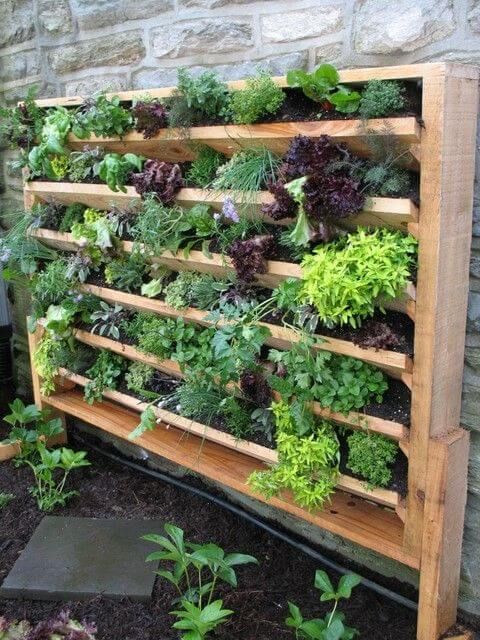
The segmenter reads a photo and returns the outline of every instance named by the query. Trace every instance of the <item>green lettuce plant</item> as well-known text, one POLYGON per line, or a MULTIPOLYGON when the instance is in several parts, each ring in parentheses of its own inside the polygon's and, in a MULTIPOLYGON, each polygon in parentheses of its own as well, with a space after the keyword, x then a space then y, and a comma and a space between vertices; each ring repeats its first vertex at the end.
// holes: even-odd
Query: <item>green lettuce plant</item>
POLYGON ((385 228, 378 228, 372 231, 359 227, 357 231, 329 244, 316 247, 310 255, 306 255, 302 263, 303 286, 300 292, 300 302, 313 305, 321 321, 330 326, 349 324, 354 327, 358 327, 364 319, 373 315, 376 307, 382 308, 382 304, 399 296, 404 289, 415 265, 417 242, 413 236, 385 228))
POLYGON ((72 131, 76 136, 83 139, 89 137, 92 133, 99 137, 107 137, 122 136, 133 128, 134 119, 130 111, 122 106, 120 100, 119 96, 114 96, 108 99, 104 94, 100 94, 92 100, 86 101, 76 112, 73 118, 72 131))
POLYGON ((304 94, 309 98, 324 105, 328 109, 332 104, 337 111, 344 113, 352 113, 358 110, 361 97, 359 93, 344 86, 339 83, 339 75, 335 67, 329 64, 321 64, 316 70, 311 73, 301 70, 292 70, 287 73, 287 82, 290 87, 301 88, 304 94))
POLYGON ((161 562, 164 567, 156 573, 172 584, 178 592, 179 607, 170 613, 178 620, 173 624, 173 628, 180 631, 183 640, 202 640, 226 621, 235 612, 223 608, 223 601, 217 597, 218 583, 223 582, 233 588, 237 587, 237 577, 235 567, 247 564, 258 564, 256 558, 250 555, 235 553, 227 553, 215 543, 195 544, 185 541, 183 530, 171 524, 166 524, 164 528, 166 535, 148 534, 142 538, 159 546, 161 550, 148 554, 147 561, 161 562))
POLYGON ((101 180, 105 182, 110 189, 115 192, 121 191, 126 192, 127 190, 125 186, 130 173, 136 170, 140 172, 142 170, 144 159, 143 157, 132 153, 121 154, 115 153, 107 153, 98 164, 98 174, 101 180))

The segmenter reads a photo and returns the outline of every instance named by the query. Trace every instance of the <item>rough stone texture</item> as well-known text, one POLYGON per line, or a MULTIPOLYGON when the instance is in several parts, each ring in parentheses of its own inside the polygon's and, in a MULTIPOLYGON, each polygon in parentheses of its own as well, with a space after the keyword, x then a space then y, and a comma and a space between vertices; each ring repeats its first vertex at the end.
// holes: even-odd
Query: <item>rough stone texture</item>
POLYGON ((480 0, 472 0, 471 4, 471 8, 468 14, 468 23, 471 29, 476 32, 480 32, 480 0))
POLYGON ((399 52, 409 52, 442 39, 453 32, 455 28, 452 0, 401 0, 391 3, 386 3, 381 0, 359 0, 355 23, 355 48, 359 53, 380 54, 399 52))
POLYGON ((261 31, 263 42, 285 42, 314 37, 318 37, 333 33, 339 30, 342 24, 342 11, 340 7, 327 5, 298 11, 283 12, 271 15, 263 16, 261 20, 261 31))
MULTIPOLYGON (((309 2, 304 0, 104 0, 0 0, 0 83, 8 82, 0 98, 10 104, 24 98, 29 87, 38 84, 40 97, 93 92, 100 88, 143 88, 175 85, 177 66, 188 66, 196 74, 214 68, 224 79, 236 79, 254 72, 257 62, 279 75, 289 68, 313 68, 314 64, 327 61, 345 67, 380 66, 439 60, 480 65, 480 0, 348 0, 321 0, 309 2)), ((470 464, 460 607, 472 613, 480 611, 480 436, 480 163, 477 163, 473 225, 473 243, 462 420, 462 424, 473 431, 470 464)), ((399 565, 380 558, 266 507, 260 511, 277 519, 285 526, 382 572, 412 581, 412 573, 399 565)), ((30 380, 25 324, 29 298, 16 286, 12 316, 16 341, 15 367, 19 394, 28 392, 30 380)), ((22 205, 19 175, 12 175, 6 164, 12 152, 2 152, 5 192, 0 194, 0 210, 17 211, 22 205)), ((141 457, 147 454, 131 443, 122 443, 122 449, 141 457)), ((259 505, 232 494, 232 498, 255 511, 259 505)), ((182 475, 182 469, 168 464, 168 472, 182 475)))
POLYGON ((63 74, 76 70, 109 65, 130 65, 140 60, 145 53, 145 47, 139 30, 125 33, 120 33, 105 37, 97 38, 77 44, 59 46, 48 54, 48 61, 54 73, 63 74))
POLYGON ((74 96, 78 95, 83 96, 88 96, 100 91, 111 91, 109 92, 119 91, 127 89, 127 79, 125 75, 119 75, 107 74, 109 75, 96 76, 92 78, 89 77, 70 81, 65 84, 65 95, 70 96, 74 96))
POLYGON ((34 76, 40 73, 40 61, 36 50, 18 52, 13 55, 8 55, 4 57, 0 58, 0 82, 8 82, 20 79, 27 76, 34 76))
POLYGON ((80 29, 85 30, 96 29, 104 27, 108 27, 114 24, 121 24, 127 21, 148 18, 152 16, 160 17, 164 13, 173 9, 174 4, 172 0, 75 0, 78 13, 77 14, 78 23, 80 29))
POLYGON ((65 34, 71 32, 73 28, 72 16, 68 0, 38 0, 38 10, 39 22, 42 33, 55 35, 60 34, 65 34))
MULTIPOLYGON (((197 77, 206 70, 214 70, 223 80, 233 80, 242 79, 256 72, 258 68, 266 69, 273 75, 282 75, 289 69, 301 67, 305 66, 307 59, 307 52, 303 51, 272 58, 242 62, 237 64, 225 65, 215 65, 211 67, 201 66, 190 67, 189 70, 193 76, 197 77)), ((177 76, 176 68, 171 69, 159 68, 143 69, 133 74, 132 83, 132 88, 138 89, 168 86, 172 86, 176 84, 177 76)))
POLYGON ((178 58, 184 56, 193 56, 201 54, 226 53, 246 50, 252 43, 253 30, 250 19, 242 17, 199 19, 188 21, 182 21, 168 28, 161 27, 152 31, 152 45, 154 56, 161 57, 178 58))
POLYGON ((34 10, 33 3, 29 0, 2 0, 0 3, 0 46, 7 46, 23 42, 32 38, 35 32, 34 21, 34 10))

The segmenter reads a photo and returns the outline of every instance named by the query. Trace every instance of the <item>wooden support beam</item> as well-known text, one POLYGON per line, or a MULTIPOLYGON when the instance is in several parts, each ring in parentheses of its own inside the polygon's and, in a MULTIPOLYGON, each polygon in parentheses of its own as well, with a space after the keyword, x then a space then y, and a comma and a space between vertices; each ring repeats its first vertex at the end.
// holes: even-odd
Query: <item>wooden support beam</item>
POLYGON ((417 640, 438 640, 439 636, 450 628, 456 621, 464 515, 467 492, 467 477, 469 442, 469 433, 461 428, 446 435, 430 440, 426 484, 424 521, 420 570, 419 608, 418 617, 417 640))

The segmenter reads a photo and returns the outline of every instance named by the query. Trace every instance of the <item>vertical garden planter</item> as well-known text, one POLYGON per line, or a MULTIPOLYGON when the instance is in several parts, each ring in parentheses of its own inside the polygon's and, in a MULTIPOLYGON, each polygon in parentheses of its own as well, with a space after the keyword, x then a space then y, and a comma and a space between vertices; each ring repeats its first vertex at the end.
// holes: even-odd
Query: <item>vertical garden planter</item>
MULTIPOLYGON (((420 571, 420 592, 417 640, 435 640, 455 622, 466 489, 468 453, 468 433, 459 427, 470 244, 478 74, 475 68, 452 64, 431 64, 341 71, 341 82, 365 82, 371 79, 419 80, 422 88, 421 122, 410 116, 368 122, 375 134, 383 136, 386 124, 411 150, 420 171, 420 207, 405 199, 369 198, 359 216, 349 220, 348 226, 364 224, 400 229, 417 237, 419 244, 419 265, 416 286, 409 285, 402 297, 388 306, 409 315, 415 323, 414 358, 399 353, 360 349, 347 341, 326 338, 320 348, 371 362, 408 386, 412 398, 410 426, 361 414, 340 415, 315 407, 316 413, 354 428, 368 427, 397 441, 408 458, 408 493, 405 501, 391 491, 368 492, 350 478, 342 478, 330 505, 323 511, 309 512, 299 507, 289 496, 275 497, 268 502, 281 510, 420 571)), ((164 411, 156 414, 163 424, 174 425, 143 434, 136 442, 144 448, 237 491, 266 502, 245 483, 250 474, 272 459, 252 443, 241 444, 201 425, 164 411)), ((195 127, 190 136, 230 156, 236 148, 260 143, 277 152, 284 152, 294 136, 300 133, 313 137, 327 134, 359 153, 366 153, 358 120, 324 121, 317 122, 195 127)), ((119 392, 106 392, 104 402, 87 405, 80 390, 61 388, 48 398, 41 395, 38 375, 32 370, 36 403, 78 418, 122 439, 138 424, 138 406, 119 392)), ((125 194, 112 194, 105 185, 75 184, 34 181, 25 185, 25 206, 53 197, 63 203, 79 202, 102 209, 113 203, 125 207, 136 195, 131 187, 125 194)), ((118 153, 135 152, 169 161, 192 159, 191 146, 167 129, 148 141, 139 133, 128 133, 123 139, 99 138, 89 141, 118 153)), ((178 312, 162 302, 86 284, 84 289, 107 301, 169 317, 184 317, 186 321, 205 324, 205 314, 194 309, 178 312)), ((193 250, 189 256, 164 254, 155 260, 175 270, 190 270, 222 275, 232 267, 220 255, 209 258, 193 250)), ((156 362, 127 345, 79 331, 76 338, 173 372, 171 361, 156 362)), ((302 277, 298 265, 272 261, 257 283, 272 288, 287 277, 302 277)), ((218 210, 225 196, 198 189, 181 189, 176 201, 187 207, 204 201, 218 210)), ((34 234, 43 242, 70 252, 77 246, 70 235, 39 228, 34 234)), ((270 344, 286 348, 296 337, 287 330, 272 326, 270 344)), ((38 100, 42 106, 79 104, 80 98, 38 100)), ((82 387, 88 380, 63 370, 63 378, 82 387)), ((266 193, 258 194, 256 211, 272 197, 266 193)), ((78 150, 85 142, 70 135, 69 146, 78 150)), ((120 92, 122 100, 129 100, 143 92, 120 92)), ((162 97, 170 95, 172 89, 161 89, 150 94, 162 97)), ((31 335, 32 351, 39 335, 31 335)), ((131 251, 131 243, 124 243, 124 250, 131 251)))

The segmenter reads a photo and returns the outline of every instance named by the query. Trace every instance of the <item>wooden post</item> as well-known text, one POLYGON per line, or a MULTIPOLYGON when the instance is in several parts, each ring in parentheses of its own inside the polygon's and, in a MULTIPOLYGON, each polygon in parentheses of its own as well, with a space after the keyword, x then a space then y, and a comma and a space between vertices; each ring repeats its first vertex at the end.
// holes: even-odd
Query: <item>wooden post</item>
POLYGON ((448 435, 430 441, 426 488, 423 539, 420 572, 420 590, 417 635, 417 640, 436 640, 456 622, 464 516, 467 491, 467 483, 466 470, 468 465, 469 433, 461 428, 448 435))
POLYGON ((407 502, 404 544, 411 553, 418 556, 422 550, 423 516, 427 477, 426 473, 430 438, 445 434, 459 426, 471 235, 476 121, 478 94, 478 72, 476 68, 453 64, 438 64, 424 76, 422 114, 425 124, 421 142, 421 169, 419 227, 419 264, 416 301, 415 352, 412 386, 409 471, 409 490, 407 502))

